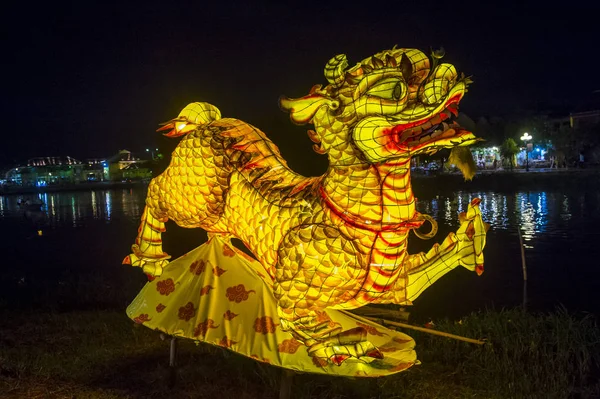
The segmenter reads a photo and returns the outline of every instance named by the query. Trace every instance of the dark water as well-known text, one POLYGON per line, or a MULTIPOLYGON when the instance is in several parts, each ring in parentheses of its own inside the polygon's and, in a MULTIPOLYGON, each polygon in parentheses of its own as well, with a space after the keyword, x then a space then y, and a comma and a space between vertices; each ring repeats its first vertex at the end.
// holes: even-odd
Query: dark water
MULTIPOLYGON (((523 281, 518 233, 519 229, 524 239, 528 274, 528 307, 538 310, 551 310, 560 303, 570 310, 600 312, 600 206, 600 191, 579 191, 572 189, 559 191, 537 191, 503 194, 492 192, 456 192, 428 197, 423 194, 418 204, 419 211, 432 215, 438 222, 440 231, 434 240, 424 241, 412 236, 410 247, 412 251, 426 250, 458 227, 458 213, 465 209, 472 197, 480 197, 483 217, 491 226, 485 251, 485 273, 480 277, 461 268, 450 273, 427 290, 415 303, 413 312, 424 317, 457 316, 488 307, 512 307, 522 304, 523 281)), ((75 307, 98 303, 118 307, 127 305, 145 281, 141 270, 120 265, 135 237, 145 198, 145 188, 51 193, 38 195, 44 204, 41 212, 26 212, 18 206, 19 195, 0 196, 0 216, 2 263, 0 306, 17 306, 29 303, 41 306, 58 298, 58 307, 75 307)), ((194 248, 206 239, 206 234, 199 230, 185 230, 169 222, 164 240, 165 250, 176 257, 194 248)))

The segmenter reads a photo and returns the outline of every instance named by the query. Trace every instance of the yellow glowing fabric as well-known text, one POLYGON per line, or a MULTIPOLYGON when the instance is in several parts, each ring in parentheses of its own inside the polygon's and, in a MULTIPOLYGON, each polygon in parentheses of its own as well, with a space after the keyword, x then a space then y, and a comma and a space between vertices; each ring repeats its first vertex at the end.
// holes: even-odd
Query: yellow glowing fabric
POLYGON ((349 68, 345 55, 335 56, 325 67, 326 87, 314 86, 306 96, 297 99, 281 98, 280 103, 295 123, 315 125, 308 133, 316 151, 327 155, 330 166, 324 176, 308 178, 290 170, 274 144, 257 128, 237 119, 222 118, 218 108, 206 103, 191 103, 177 117, 162 127, 170 137, 183 136, 167 170, 151 182, 137 239, 124 263, 140 267, 150 275, 161 276, 170 256, 162 251, 161 235, 168 218, 184 227, 205 229, 214 236, 239 238, 260 263, 265 281, 272 284, 281 328, 307 347, 308 356, 339 364, 348 359, 366 361, 387 357, 361 327, 350 329, 329 321, 333 309, 353 309, 368 304, 393 303, 407 305, 436 280, 459 265, 482 273, 486 228, 475 199, 460 216, 461 227, 426 253, 407 254, 407 236, 427 221, 435 228, 435 220, 417 211, 410 181, 410 161, 412 156, 472 144, 478 139, 451 120, 470 81, 458 74, 452 65, 439 62, 439 56, 434 57, 434 66, 425 54, 416 49, 394 49, 381 52, 349 68))
POLYGON ((319 358, 309 356, 303 345, 288 332, 282 330, 277 311, 277 302, 273 295, 273 283, 260 264, 218 237, 213 237, 210 241, 169 264, 161 276, 148 283, 129 307, 127 313, 136 322, 171 335, 219 345, 266 363, 305 372, 371 377, 393 374, 412 366, 416 361, 413 339, 405 334, 390 330, 344 311, 321 312, 319 316, 331 324, 339 325, 345 330, 360 328, 366 330, 368 337, 385 355, 383 359, 368 358, 347 360, 340 367, 319 358))

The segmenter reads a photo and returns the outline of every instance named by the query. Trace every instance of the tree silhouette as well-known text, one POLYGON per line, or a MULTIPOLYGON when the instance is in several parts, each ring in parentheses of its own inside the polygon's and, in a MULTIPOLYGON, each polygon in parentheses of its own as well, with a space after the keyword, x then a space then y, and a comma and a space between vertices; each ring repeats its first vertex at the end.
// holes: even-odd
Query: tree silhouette
POLYGON ((511 170, 515 167, 516 163, 516 156, 520 150, 516 142, 511 138, 507 138, 503 143, 500 149, 500 153, 503 160, 503 165, 511 170))

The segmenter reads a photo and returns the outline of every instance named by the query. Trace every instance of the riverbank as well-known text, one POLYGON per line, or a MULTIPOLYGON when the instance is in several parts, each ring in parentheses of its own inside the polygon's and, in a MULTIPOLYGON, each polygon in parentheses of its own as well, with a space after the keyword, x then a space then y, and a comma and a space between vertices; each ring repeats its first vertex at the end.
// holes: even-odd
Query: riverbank
MULTIPOLYGON (((282 370, 238 355, 221 348, 203 344, 197 346, 189 340, 180 340, 175 388, 168 388, 169 341, 160 339, 160 335, 129 320, 122 311, 110 310, 100 311, 42 312, 23 313, 4 310, 0 312, 4 325, 0 333, 0 388, 4 398, 62 398, 83 397, 92 399, 143 398, 277 398, 282 370)), ((437 329, 469 337, 487 339, 487 344, 480 346, 408 331, 417 341, 417 352, 422 364, 396 375, 375 379, 352 379, 300 374, 295 375, 292 390, 292 398, 441 398, 566 398, 573 397, 590 398, 599 396, 600 333, 593 318, 570 315, 562 311, 549 314, 532 315, 518 309, 500 312, 486 312, 465 317, 460 323, 440 321, 437 329)))
MULTIPOLYGON (((413 184, 417 191, 421 188, 444 190, 450 189, 457 190, 483 190, 506 191, 540 189, 567 187, 571 185, 578 185, 591 188, 596 187, 600 182, 600 168, 571 168, 567 169, 531 169, 527 171, 522 169, 508 170, 479 170, 472 181, 465 181, 460 173, 450 173, 432 172, 428 174, 414 170, 411 176, 413 184)), ((105 190, 119 188, 146 187, 149 181, 137 181, 135 182, 85 182, 77 184, 69 184, 40 187, 4 186, 0 189, 0 195, 14 195, 76 191, 105 190)))
POLYGON ((413 186, 418 195, 420 190, 432 191, 455 190, 490 190, 498 192, 557 189, 572 187, 576 186, 584 190, 588 188, 596 190, 600 182, 600 168, 589 168, 583 169, 572 168, 568 169, 533 169, 529 171, 521 170, 506 171, 502 170, 491 171, 479 170, 472 181, 465 181, 461 173, 443 173, 426 175, 417 173, 411 174, 413 186))

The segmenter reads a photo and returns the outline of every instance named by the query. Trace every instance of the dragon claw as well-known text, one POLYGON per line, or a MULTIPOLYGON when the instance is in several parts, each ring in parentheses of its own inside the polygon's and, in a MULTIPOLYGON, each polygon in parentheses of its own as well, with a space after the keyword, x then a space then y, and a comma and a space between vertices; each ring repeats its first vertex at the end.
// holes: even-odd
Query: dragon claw
POLYGON ((150 276, 157 277, 161 275, 164 268, 169 263, 168 259, 171 257, 167 255, 165 257, 157 258, 150 258, 132 253, 123 259, 122 264, 126 265, 130 265, 134 267, 140 267, 146 274, 150 276))
POLYGON ((383 359, 384 357, 383 353, 378 349, 376 348, 366 353, 366 356, 378 359, 383 359))
POLYGON ((482 275, 484 271, 484 267, 483 264, 479 264, 481 265, 476 265, 475 270, 478 276, 480 276, 482 275))
POLYGON ((330 362, 331 362, 336 365, 339 366, 347 359, 351 356, 349 355, 345 355, 337 354, 335 355, 334 355, 329 358, 330 362))
POLYGON ((384 354, 366 339, 366 332, 364 335, 361 333, 363 329, 359 327, 342 332, 327 339, 316 342, 308 348, 309 355, 324 359, 328 359, 329 362, 338 366, 349 358, 354 358, 359 359, 364 357, 368 357, 376 359, 384 359, 384 354))

